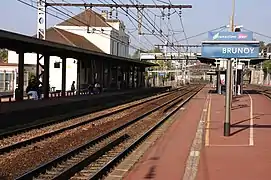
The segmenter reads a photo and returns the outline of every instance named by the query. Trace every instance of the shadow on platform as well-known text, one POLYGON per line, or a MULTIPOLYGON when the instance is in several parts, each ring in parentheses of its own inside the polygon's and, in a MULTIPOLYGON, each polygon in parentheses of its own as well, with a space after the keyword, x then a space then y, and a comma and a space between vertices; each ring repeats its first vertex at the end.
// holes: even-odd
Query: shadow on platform
MULTIPOLYGON (((251 107, 246 104, 239 104, 241 105, 234 106, 230 109, 232 110, 235 110, 248 107, 251 107)), ((235 100, 238 101, 240 100, 235 100)))
POLYGON ((244 90, 244 93, 249 94, 262 94, 256 90, 244 90))
MULTIPOLYGON (((246 119, 235 123, 231 125, 231 128, 241 128, 231 133, 231 137, 232 136, 241 132, 245 130, 250 128, 251 126, 247 124, 241 124, 245 122, 249 122, 250 121, 250 117, 249 119, 246 119)), ((270 125, 268 124, 255 124, 251 127, 256 128, 271 128, 271 123, 270 125)), ((255 115, 253 118, 254 121, 258 119, 260 119, 261 116, 271 116, 271 114, 257 114, 259 115, 255 115)))
POLYGON ((148 172, 145 176, 144 179, 154 179, 156 175, 156 165, 154 165, 150 167, 148 172))
POLYGON ((212 94, 217 94, 217 91, 215 90, 209 90, 209 92, 207 93, 212 94))

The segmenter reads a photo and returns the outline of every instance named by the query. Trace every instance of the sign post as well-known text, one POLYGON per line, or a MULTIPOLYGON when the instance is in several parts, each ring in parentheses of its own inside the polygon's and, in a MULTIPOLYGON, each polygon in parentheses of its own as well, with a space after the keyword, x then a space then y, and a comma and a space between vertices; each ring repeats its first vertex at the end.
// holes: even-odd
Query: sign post
POLYGON ((232 60, 228 60, 227 63, 227 72, 226 77, 227 75, 226 82, 226 101, 225 103, 226 107, 225 111, 226 111, 225 117, 224 128, 224 136, 229 136, 230 134, 230 120, 231 110, 230 112, 231 108, 231 83, 232 85, 231 80, 232 80, 231 76, 231 72, 232 60))
POLYGON ((224 136, 230 136, 230 125, 231 127, 230 118, 231 112, 232 90, 232 77, 233 72, 232 71, 232 62, 234 59, 243 58, 241 59, 249 58, 247 59, 256 58, 259 56, 259 41, 252 41, 252 34, 247 33, 243 32, 220 32, 212 35, 211 36, 209 32, 209 38, 212 41, 206 41, 202 42, 202 57, 211 58, 222 58, 227 59, 226 87, 226 94, 225 101, 226 107, 225 111, 224 132, 224 136))

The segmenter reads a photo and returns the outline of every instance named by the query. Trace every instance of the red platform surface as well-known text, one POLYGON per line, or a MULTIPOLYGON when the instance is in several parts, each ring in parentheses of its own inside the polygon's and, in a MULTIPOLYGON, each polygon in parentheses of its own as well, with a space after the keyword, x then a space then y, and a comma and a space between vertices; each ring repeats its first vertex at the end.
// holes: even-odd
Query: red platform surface
POLYGON ((267 180, 271 179, 271 104, 271 100, 260 94, 245 94, 233 99, 231 119, 231 137, 223 137, 223 123, 225 115, 225 103, 224 96, 215 94, 210 95, 211 108, 209 117, 207 120, 205 138, 205 145, 201 152, 199 168, 196 180, 258 180, 267 180))
POLYGON ((224 137, 223 132, 223 126, 225 114, 225 96, 216 94, 208 94, 208 88, 204 88, 201 92, 188 103, 183 111, 179 114, 178 118, 169 129, 143 156, 131 171, 127 173, 124 179, 127 180, 153 179, 158 180, 190 180, 192 176, 197 180, 267 180, 271 179, 271 100, 265 96, 260 94, 253 94, 247 91, 241 96, 233 98, 231 117, 231 137, 224 137), (203 141, 201 150, 199 149, 193 150, 195 140, 199 136, 195 136, 199 122, 205 120, 203 128, 204 132, 201 138, 203 141), (191 156, 195 156, 197 154, 192 164, 190 162, 191 156), (150 171, 152 172, 150 178, 150 171))
POLYGON ((193 98, 190 101, 179 114, 176 120, 168 130, 143 156, 139 163, 135 165, 132 171, 128 173, 124 179, 127 180, 154 179, 157 180, 180 180, 184 174, 187 157, 190 151, 190 148, 196 133, 197 128, 199 121, 201 118, 204 106, 206 103, 209 88, 205 88, 201 91, 193 98), (150 176, 150 170, 152 175, 150 176))

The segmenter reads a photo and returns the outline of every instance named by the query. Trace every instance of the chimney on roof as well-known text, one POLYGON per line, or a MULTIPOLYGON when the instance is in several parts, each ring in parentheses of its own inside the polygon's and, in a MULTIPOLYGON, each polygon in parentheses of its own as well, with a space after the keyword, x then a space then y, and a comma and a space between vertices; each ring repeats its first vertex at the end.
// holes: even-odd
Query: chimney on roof
POLYGON ((102 10, 101 15, 106 21, 108 18, 108 11, 106 10, 102 10))

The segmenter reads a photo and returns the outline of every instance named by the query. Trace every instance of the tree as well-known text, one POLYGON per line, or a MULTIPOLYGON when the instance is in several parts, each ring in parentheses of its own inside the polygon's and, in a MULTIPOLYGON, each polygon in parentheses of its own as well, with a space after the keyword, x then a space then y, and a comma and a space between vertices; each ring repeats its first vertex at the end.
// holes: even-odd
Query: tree
POLYGON ((266 45, 267 51, 267 53, 270 53, 271 51, 271 43, 269 43, 266 45))
POLYGON ((137 49, 134 53, 131 58, 135 59, 139 59, 140 57, 140 53, 145 52, 143 49, 137 49))
POLYGON ((0 49, 0 59, 4 61, 5 62, 9 61, 8 60, 8 51, 5 49, 0 49))
POLYGON ((261 41, 259 43, 259 48, 260 46, 259 50, 261 53, 262 51, 265 47, 265 42, 261 41))
POLYGON ((153 53, 162 53, 162 51, 157 47, 155 47, 155 48, 149 51, 146 52, 153 53))
POLYGON ((271 60, 266 60, 268 61, 264 61, 263 64, 263 71, 267 73, 271 73, 271 60))

